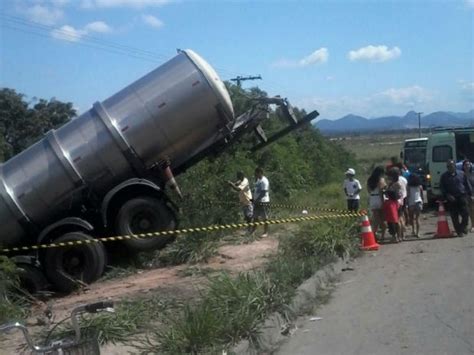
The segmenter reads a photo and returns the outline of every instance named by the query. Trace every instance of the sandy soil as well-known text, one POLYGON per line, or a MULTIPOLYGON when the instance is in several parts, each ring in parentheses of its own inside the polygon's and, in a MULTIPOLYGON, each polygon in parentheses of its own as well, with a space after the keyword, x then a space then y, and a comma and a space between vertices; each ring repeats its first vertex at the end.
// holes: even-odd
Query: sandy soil
MULTIPOLYGON (((29 322, 33 333, 41 328, 35 325, 37 317, 41 317, 48 304, 54 315, 55 319, 61 319, 71 311, 77 305, 104 300, 120 301, 122 299, 141 297, 158 293, 168 298, 191 299, 201 289, 206 285, 206 277, 199 273, 185 272, 190 269, 204 269, 217 271, 222 270, 233 272, 247 271, 258 267, 264 263, 268 256, 276 252, 279 243, 276 238, 271 237, 258 240, 248 244, 221 246, 216 257, 211 258, 208 262, 194 265, 184 265, 140 271, 135 274, 126 277, 94 283, 85 290, 64 297, 51 299, 47 303, 39 303, 34 306, 29 322)), ((17 333, 6 339, 0 339, 0 354, 15 354, 20 353, 17 348, 22 341, 21 335, 17 333)), ((127 354, 125 348, 121 346, 109 346, 101 353, 108 354, 127 354)))

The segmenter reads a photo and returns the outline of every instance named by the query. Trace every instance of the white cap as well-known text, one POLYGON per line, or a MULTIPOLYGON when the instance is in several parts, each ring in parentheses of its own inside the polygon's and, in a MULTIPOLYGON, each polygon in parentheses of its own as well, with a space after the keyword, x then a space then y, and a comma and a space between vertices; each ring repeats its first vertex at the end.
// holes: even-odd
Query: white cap
POLYGON ((350 168, 344 173, 347 175, 355 175, 355 170, 351 168, 350 168))

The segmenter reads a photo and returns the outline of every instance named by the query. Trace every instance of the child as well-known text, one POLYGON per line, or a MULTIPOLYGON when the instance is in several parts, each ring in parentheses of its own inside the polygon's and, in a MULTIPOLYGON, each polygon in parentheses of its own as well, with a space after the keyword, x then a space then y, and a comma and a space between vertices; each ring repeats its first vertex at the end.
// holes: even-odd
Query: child
POLYGON ((385 193, 388 199, 384 201, 383 208, 384 213, 385 217, 385 221, 387 222, 390 235, 392 236, 392 240, 397 243, 401 241, 401 237, 398 212, 399 206, 398 200, 399 196, 395 190, 388 189, 385 193))
POLYGON ((362 188, 359 180, 354 178, 355 174, 355 169, 350 168, 345 172, 346 178, 343 183, 343 187, 347 200, 347 209, 350 211, 358 211, 359 207, 360 197, 359 193, 360 193, 362 188))
POLYGON ((411 174, 408 180, 408 189, 407 193, 409 220, 411 221, 412 229, 412 233, 415 237, 419 238, 419 219, 423 206, 423 190, 419 176, 411 174))

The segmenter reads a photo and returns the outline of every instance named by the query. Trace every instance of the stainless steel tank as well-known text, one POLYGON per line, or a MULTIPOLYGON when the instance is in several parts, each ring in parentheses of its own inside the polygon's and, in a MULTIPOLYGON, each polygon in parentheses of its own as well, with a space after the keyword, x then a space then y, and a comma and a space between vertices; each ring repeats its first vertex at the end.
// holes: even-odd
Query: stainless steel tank
POLYGON ((85 186, 100 193, 105 193, 117 183, 134 175, 132 166, 137 163, 147 167, 164 157, 170 158, 173 167, 177 167, 224 135, 223 129, 234 117, 232 103, 224 84, 209 64, 193 51, 185 50, 164 64, 101 103, 94 104, 93 108, 55 131, 51 131, 40 141, 0 166, 0 244, 7 246, 25 243, 26 228, 30 224, 42 226, 52 221, 68 203, 73 203, 75 192, 85 186))

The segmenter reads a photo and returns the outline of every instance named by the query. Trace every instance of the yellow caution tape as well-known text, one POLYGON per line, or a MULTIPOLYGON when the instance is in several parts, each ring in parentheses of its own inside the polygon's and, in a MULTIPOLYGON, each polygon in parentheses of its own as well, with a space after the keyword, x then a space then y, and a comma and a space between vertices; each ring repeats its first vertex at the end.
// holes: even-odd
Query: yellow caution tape
MULTIPOLYGON (((277 208, 295 209, 311 211, 328 212, 332 212, 336 213, 347 214, 352 211, 332 208, 324 208, 313 206, 306 206, 302 205, 288 204, 273 203, 259 203, 256 205, 267 206, 277 208)), ((225 205, 238 206, 242 205, 238 202, 222 201, 210 201, 209 203, 205 203, 202 205, 225 205)))
POLYGON ((83 240, 63 242, 55 242, 44 244, 6 248, 0 249, 0 253, 6 253, 28 251, 35 251, 43 249, 53 248, 74 246, 102 242, 120 241, 124 240, 148 238, 163 236, 169 236, 181 234, 187 234, 201 232, 211 232, 248 227, 255 227, 260 226, 312 221, 327 219, 346 218, 353 218, 367 215, 366 211, 354 212, 345 211, 342 213, 327 215, 321 215, 297 217, 293 217, 256 222, 244 223, 215 225, 200 227, 196 227, 173 230, 127 235, 106 237, 97 238, 89 240, 83 240))

